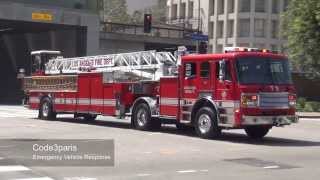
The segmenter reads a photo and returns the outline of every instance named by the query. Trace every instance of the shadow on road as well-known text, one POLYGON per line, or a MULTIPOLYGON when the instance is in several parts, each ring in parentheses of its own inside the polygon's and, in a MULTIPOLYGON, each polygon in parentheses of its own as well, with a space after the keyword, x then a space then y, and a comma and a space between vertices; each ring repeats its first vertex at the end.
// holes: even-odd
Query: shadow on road
MULTIPOLYGON (((248 137, 244 134, 239 133, 230 131, 224 131, 221 137, 217 139, 211 141, 220 141, 236 143, 255 145, 267 146, 290 147, 301 147, 320 146, 320 141, 297 140, 295 139, 282 138, 266 136, 266 137, 260 140, 252 139, 248 137)), ((71 123, 77 123, 90 125, 97 126, 101 126, 114 128, 129 129, 133 129, 130 123, 124 122, 102 121, 98 120, 94 121, 88 121, 80 119, 66 118, 58 118, 56 121, 71 123)), ((157 132, 170 134, 174 134, 178 136, 197 137, 195 131, 191 129, 189 130, 177 130, 174 126, 167 125, 163 125, 161 129, 157 132)))

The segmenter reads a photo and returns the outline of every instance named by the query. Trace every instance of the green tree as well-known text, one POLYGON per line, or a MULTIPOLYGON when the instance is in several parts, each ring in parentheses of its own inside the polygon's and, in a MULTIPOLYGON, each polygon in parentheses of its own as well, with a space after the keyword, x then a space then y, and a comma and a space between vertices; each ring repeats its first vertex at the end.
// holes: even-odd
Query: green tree
POLYGON ((320 77, 320 0, 291 0, 286 12, 282 16, 283 24, 282 31, 283 29, 283 34, 288 40, 287 47, 286 47, 290 58, 292 59, 294 68, 300 71, 308 73, 310 77, 320 77))
POLYGON ((141 10, 137 10, 133 12, 131 19, 131 23, 138 24, 142 24, 143 22, 144 15, 142 11, 141 10))
POLYGON ((127 7, 126 0, 104 0, 103 16, 103 20, 107 22, 126 23, 128 23, 130 19, 130 18, 127 12, 127 7))
POLYGON ((131 22, 137 24, 142 24, 143 22, 143 17, 145 13, 150 13, 152 14, 152 18, 153 24, 163 23, 167 22, 166 21, 167 5, 166 7, 167 0, 158 0, 156 5, 151 6, 151 7, 139 10, 134 11, 133 16, 132 14, 131 22))

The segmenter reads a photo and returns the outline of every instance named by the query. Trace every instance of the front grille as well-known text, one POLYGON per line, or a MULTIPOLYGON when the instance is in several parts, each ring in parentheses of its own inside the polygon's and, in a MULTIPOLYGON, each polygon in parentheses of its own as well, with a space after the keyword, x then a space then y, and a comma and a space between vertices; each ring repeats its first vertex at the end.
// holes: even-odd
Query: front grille
POLYGON ((286 92, 282 93, 260 93, 259 100, 259 104, 261 108, 288 108, 288 103, 289 105, 288 98, 288 93, 284 93, 286 92))

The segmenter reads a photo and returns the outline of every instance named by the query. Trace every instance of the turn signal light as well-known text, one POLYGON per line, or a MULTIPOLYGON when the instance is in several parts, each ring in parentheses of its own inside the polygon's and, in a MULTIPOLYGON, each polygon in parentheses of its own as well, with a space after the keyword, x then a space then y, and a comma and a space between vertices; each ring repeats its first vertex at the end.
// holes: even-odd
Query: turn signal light
POLYGON ((296 105, 296 95, 294 94, 289 94, 288 98, 289 106, 291 107, 295 107, 296 105))

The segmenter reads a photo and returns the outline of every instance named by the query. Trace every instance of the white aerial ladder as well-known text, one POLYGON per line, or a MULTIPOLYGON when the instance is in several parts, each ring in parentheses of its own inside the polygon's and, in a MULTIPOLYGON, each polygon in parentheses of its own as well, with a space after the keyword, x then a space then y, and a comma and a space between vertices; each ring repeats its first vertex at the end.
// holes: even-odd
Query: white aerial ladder
POLYGON ((90 71, 91 72, 100 72, 124 74, 131 76, 141 77, 139 79, 154 80, 159 80, 160 77, 167 76, 172 76, 176 73, 177 67, 177 61, 175 57, 169 52, 143 51, 139 52, 125 53, 91 56, 84 57, 66 58, 59 57, 51 59, 45 64, 45 73, 49 75, 68 74, 76 74, 90 71))

